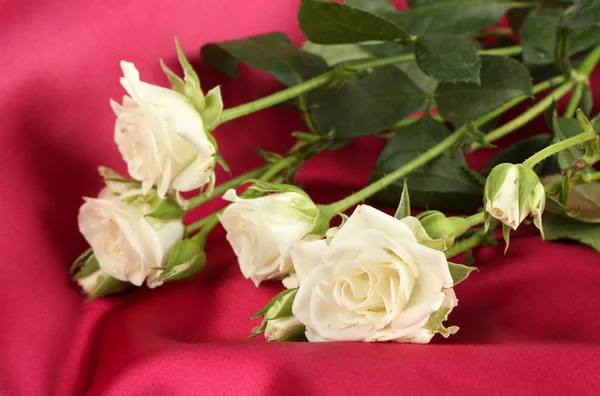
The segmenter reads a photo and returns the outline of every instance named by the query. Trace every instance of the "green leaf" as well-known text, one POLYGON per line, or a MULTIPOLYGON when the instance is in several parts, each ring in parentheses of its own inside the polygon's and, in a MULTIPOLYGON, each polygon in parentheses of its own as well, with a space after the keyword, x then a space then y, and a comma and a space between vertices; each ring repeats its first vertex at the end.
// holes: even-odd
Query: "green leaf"
MULTIPOLYGON (((553 120, 553 128, 556 139, 561 141, 574 136, 584 131, 583 129, 579 124, 576 119, 572 118, 556 117, 553 120)), ((566 150, 560 151, 557 155, 558 162, 561 169, 566 169, 573 165, 573 163, 583 155, 583 150, 575 145, 566 150)))
POLYGON ((406 179, 405 179, 399 204, 394 217, 400 220, 411 215, 410 200, 408 188, 406 179))
POLYGON ((521 163, 535 153, 548 146, 552 138, 552 136, 548 134, 540 134, 523 139, 512 145, 492 159, 484 168, 483 173, 487 175, 495 166, 504 163, 513 163, 511 164, 521 163))
POLYGON ((371 75, 344 85, 339 91, 333 93, 323 90, 317 90, 309 93, 308 100, 317 125, 319 130, 326 131, 334 130, 336 139, 352 138, 365 135, 372 135, 392 127, 399 121, 421 108, 425 101, 426 95, 401 71, 397 67, 389 66, 376 69, 371 75))
POLYGON ((237 75, 237 68, 240 61, 260 70, 265 71, 287 86, 295 85, 304 81, 300 51, 284 33, 274 32, 238 40, 208 44, 202 47, 201 52, 203 60, 212 67, 227 74, 234 79, 237 75))
POLYGON ((370 58, 372 57, 370 53, 360 45, 354 44, 325 45, 313 43, 309 41, 305 41, 302 46, 303 51, 322 57, 330 67, 343 63, 355 60, 370 58))
POLYGON ((519 30, 519 35, 523 48, 523 59, 526 64, 531 65, 549 64, 554 63, 557 38, 557 34, 559 27, 562 14, 561 9, 532 9, 519 30))
MULTIPOLYGON (((587 115, 589 116, 590 115, 592 110, 593 110, 593 94, 589 85, 585 85, 583 89, 583 92, 581 100, 580 105, 581 110, 587 115)), ((599 133, 600 133, 599 129, 594 129, 599 133)))
POLYGON ((162 220, 179 219, 183 218, 186 212, 179 205, 174 199, 170 198, 161 199, 151 212, 145 216, 150 217, 162 220))
MULTIPOLYGON (((461 211, 473 211, 480 205, 483 189, 479 182, 465 169, 466 164, 462 152, 458 150, 452 152, 447 152, 424 166, 410 173, 406 178, 410 184, 410 197, 413 208, 461 211)), ((430 148, 449 136, 450 132, 446 127, 429 117, 423 117, 418 121, 397 130, 395 136, 389 139, 377 162, 376 168, 371 176, 371 180, 376 180, 406 164, 430 148)), ((388 206, 396 206, 403 186, 402 178, 386 189, 382 190, 373 197, 374 202, 388 206)))
POLYGON ((279 293, 274 297, 261 309, 249 318, 249 320, 255 319, 259 317, 264 316, 273 305, 277 302, 281 300, 287 295, 293 292, 297 292, 297 288, 293 288, 295 289, 288 289, 284 290, 279 293))
POLYGON ((600 23, 600 2, 597 0, 577 0, 573 6, 566 11, 563 18, 562 25, 571 30, 578 30, 591 27, 600 23))
POLYGON ((435 94, 437 104, 440 113, 444 119, 450 121, 456 126, 465 124, 501 106, 514 97, 523 95, 532 96, 532 83, 527 69, 518 62, 510 58, 501 56, 482 56, 481 84, 469 83, 440 83, 435 94))
POLYGON ((588 223, 565 217, 552 213, 545 213, 543 221, 545 233, 545 239, 550 240, 571 239, 590 246, 600 253, 600 224, 588 223))
MULTIPOLYGON (((394 65, 401 70, 425 93, 433 93, 438 85, 438 81, 424 73, 417 64, 416 60, 404 62, 394 65)), ((387 42, 385 43, 370 45, 364 44, 360 46, 376 57, 388 57, 398 55, 414 53, 414 44, 403 45, 396 43, 387 42)))
POLYGON ((464 280, 469 276, 472 271, 478 271, 477 267, 471 267, 459 264, 448 262, 450 273, 454 283, 454 285, 458 284, 464 280))
POLYGON ((396 14, 398 11, 393 4, 390 3, 389 0, 345 0, 345 3, 349 5, 369 12, 375 14, 382 16, 387 16, 396 14))
POLYGON ((298 24, 309 41, 321 44, 335 44, 352 43, 376 40, 393 40, 410 41, 410 36, 403 29, 387 19, 358 8, 345 4, 316 0, 302 0, 298 14, 298 24))
MULTIPOLYGON (((553 8, 533 9, 527 16, 519 30, 519 35, 523 48, 523 59, 525 64, 536 66, 552 64, 556 62, 556 49, 563 12, 559 9, 553 8)), ((591 26, 591 27, 573 32, 569 31, 568 44, 568 57, 565 53, 561 56, 567 58, 583 51, 597 44, 600 40, 600 26, 591 26)))
POLYGON ((437 33, 460 34, 475 32, 496 25, 509 8, 503 0, 429 0, 425 1, 411 1, 411 11, 401 12, 390 18, 404 28, 410 33, 414 35, 437 33))
MULTIPOLYGON (((279 32, 275 32, 243 39, 206 45, 201 49, 202 56, 205 62, 216 69, 221 71, 234 78, 237 74, 237 68, 240 61, 260 70, 265 71, 287 86, 296 85, 306 80, 329 70, 327 63, 319 56, 299 50, 285 34, 279 32)), ((298 96, 295 102, 306 123, 313 122, 318 125, 319 121, 314 115, 311 110, 313 106, 307 101, 307 94, 298 96)), ((318 132, 327 134, 328 130, 321 130, 317 127, 318 132)))
MULTIPOLYGON (((593 183, 583 183, 570 188, 566 207, 559 204, 551 207, 547 206, 546 210, 568 216, 583 222, 594 223, 600 223, 600 183, 595 182, 593 183)), ((542 181, 545 186, 559 182, 563 179, 561 175, 555 175, 544 178, 542 181)))
POLYGON ((468 41, 460 37, 444 34, 425 34, 417 39, 415 46, 415 55, 417 63, 423 72, 430 76, 435 78, 440 81, 446 81, 457 82, 459 81, 479 83, 479 75, 481 66, 481 62, 476 48, 468 41))

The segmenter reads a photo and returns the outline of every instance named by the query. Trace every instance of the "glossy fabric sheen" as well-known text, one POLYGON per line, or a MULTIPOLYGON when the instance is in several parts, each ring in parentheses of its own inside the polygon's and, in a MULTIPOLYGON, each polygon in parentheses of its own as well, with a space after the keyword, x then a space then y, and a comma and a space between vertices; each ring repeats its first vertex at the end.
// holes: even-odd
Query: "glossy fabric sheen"
MULTIPOLYGON (((503 245, 478 249, 475 254, 480 271, 456 288, 459 304, 448 323, 462 329, 448 341, 436 337, 434 345, 339 343, 266 343, 261 339, 241 341, 257 323, 246 320, 282 288, 275 283, 258 288, 243 278, 221 227, 209 238, 207 270, 190 283, 170 284, 153 291, 144 289, 87 304, 69 280, 67 267, 87 246, 77 230, 76 216, 83 195, 96 195, 101 186, 95 167, 100 164, 126 171, 113 142, 114 116, 109 106, 109 98, 119 100, 125 91, 118 84, 120 59, 135 62, 143 80, 167 85, 157 62, 161 56, 173 68, 177 66, 172 34, 177 33, 185 51, 199 68, 204 91, 220 83, 227 108, 281 89, 272 78, 242 66, 237 82, 200 64, 198 50, 201 44, 279 30, 287 33, 299 44, 302 38, 295 22, 298 0, 100 1, 0 0, 0 207, 3 215, 0 230, 0 395, 293 395, 327 394, 480 395, 598 395, 600 387, 600 256, 591 249, 573 243, 543 243, 532 225, 514 233, 508 255, 502 255, 503 245)), ((303 129, 299 118, 293 110, 271 109, 225 124, 214 133, 235 176, 260 165, 254 146, 281 153, 293 143, 290 132, 303 129)), ((343 149, 317 156, 306 165, 299 177, 318 203, 329 203, 365 186, 383 142, 374 138, 359 139, 343 149)), ((497 150, 481 150, 468 158, 471 164, 480 168, 497 150)), ((539 119, 516 137, 548 130, 539 119)), ((224 204, 216 199, 199 211, 206 214, 224 204)), ((600 93, 599 73, 595 74, 593 86, 600 93)), ((219 170, 218 181, 228 176, 219 170)))

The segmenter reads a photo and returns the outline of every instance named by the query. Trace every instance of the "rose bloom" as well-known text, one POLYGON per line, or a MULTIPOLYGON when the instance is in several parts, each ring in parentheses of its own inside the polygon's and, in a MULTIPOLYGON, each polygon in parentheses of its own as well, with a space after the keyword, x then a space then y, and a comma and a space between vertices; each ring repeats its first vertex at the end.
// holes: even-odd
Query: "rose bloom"
POLYGON ((224 199, 232 202, 220 216, 220 220, 227 233, 227 239, 231 245, 237 257, 243 275, 248 279, 252 279, 257 286, 264 280, 284 277, 290 273, 293 269, 290 253, 291 248, 313 229, 318 213, 316 205, 307 197, 297 192, 289 192, 267 195, 259 198, 247 199, 241 198, 236 195, 235 190, 231 189, 223 195, 224 199))
POLYGON ((294 315, 306 326, 306 335, 309 341, 387 341, 428 343, 437 331, 446 336, 457 331, 456 326, 446 329, 441 323, 457 303, 453 288, 453 282, 444 253, 425 246, 419 243, 411 225, 417 220, 409 216, 401 221, 369 206, 361 204, 331 238, 298 243, 292 250, 291 255, 299 283, 299 288, 292 307, 294 315))
POLYGON ((159 274, 155 268, 163 265, 172 246, 184 236, 184 226, 181 220, 160 220, 145 216, 152 211, 149 204, 136 201, 130 203, 124 202, 122 192, 115 189, 117 183, 111 182, 102 190, 97 198, 84 198, 85 202, 80 209, 78 218, 79 228, 84 237, 91 247, 102 272, 122 281, 129 282, 140 287, 147 278, 149 287, 159 286, 156 282, 150 282, 159 274))
MULTIPOLYGON (((127 165, 131 177, 142 182, 143 193, 148 192, 153 185, 157 186, 158 195, 162 198, 171 190, 185 192, 214 184, 214 165, 216 149, 205 133, 203 118, 186 96, 173 90, 140 81, 139 73, 133 64, 123 61, 121 65, 124 76, 120 81, 129 96, 124 96, 121 105, 111 100, 111 105, 117 117, 115 128, 115 141, 121 154, 127 165)), ((221 95, 217 89, 216 94, 221 95)))

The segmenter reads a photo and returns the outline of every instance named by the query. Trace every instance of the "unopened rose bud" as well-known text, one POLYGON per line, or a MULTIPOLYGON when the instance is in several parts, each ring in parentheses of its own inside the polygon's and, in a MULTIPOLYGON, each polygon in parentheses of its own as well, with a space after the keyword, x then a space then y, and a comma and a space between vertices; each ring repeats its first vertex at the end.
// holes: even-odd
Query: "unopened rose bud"
POLYGON ((305 328, 303 324, 294 316, 284 318, 271 320, 268 320, 266 327, 264 331, 264 336, 267 341, 282 341, 287 339, 291 336, 300 335, 304 335, 305 328))
MULTIPOLYGON (((497 166, 491 171, 486 181, 484 202, 487 214, 499 220, 507 226, 516 229, 529 215, 533 216, 535 225, 543 233, 541 217, 545 206, 546 197, 544 188, 535 172, 531 169, 521 164, 514 165, 505 163, 497 166)), ((490 223, 488 217, 486 223, 490 223)))

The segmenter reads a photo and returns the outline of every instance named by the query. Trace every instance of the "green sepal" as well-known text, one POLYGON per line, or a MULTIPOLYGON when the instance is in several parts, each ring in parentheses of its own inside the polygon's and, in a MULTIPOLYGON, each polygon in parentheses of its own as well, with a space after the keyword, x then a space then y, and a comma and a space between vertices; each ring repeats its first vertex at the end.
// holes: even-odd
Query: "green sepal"
POLYGON ((505 224, 502 224, 503 238, 505 242, 505 248, 504 253, 505 255, 507 251, 509 246, 510 239, 510 235, 511 227, 505 224))
POLYGON ((201 112, 201 114, 204 124, 205 130, 212 130, 218 125, 224 106, 221 93, 220 86, 216 86, 208 92, 205 98, 205 105, 201 112))
POLYGON ((149 213, 144 216, 162 220, 182 219, 186 212, 180 206, 174 199, 170 198, 160 199, 157 195, 149 200, 148 204, 154 209, 149 213))
POLYGON ((408 188, 406 179, 404 179, 404 184, 400 200, 398 207, 394 216, 395 218, 400 220, 411 215, 410 200, 408 188))
POLYGON ((318 212, 315 218, 314 223, 313 229, 308 234, 323 236, 330 227, 330 221, 331 219, 330 214, 327 210, 327 206, 323 205, 317 205, 318 212))
POLYGON ((451 276, 455 285, 457 285, 468 277, 472 271, 479 271, 478 268, 454 263, 448 262, 448 264, 451 276))
POLYGON ((203 247, 203 243, 192 238, 179 241, 172 247, 169 253, 166 266, 155 268, 162 271, 154 281, 164 281, 168 282, 172 281, 187 280, 194 277, 203 270, 206 264, 206 255, 203 247))
POLYGON ((257 154, 266 162, 270 164, 280 161, 280 160, 284 158, 279 154, 270 152, 264 150, 257 146, 256 150, 257 154))
POLYGON ((252 320, 262 316, 265 316, 267 312, 272 308, 275 303, 279 301, 289 294, 293 292, 294 292, 294 297, 298 289, 296 288, 294 289, 286 289, 279 293, 274 297, 261 309, 249 318, 249 320, 252 320))
POLYGON ((81 266, 79 271, 72 276, 73 281, 76 281, 93 273, 99 269, 99 264, 97 260, 92 253, 85 261, 85 263, 81 266))
POLYGON ((582 127, 584 131, 594 130, 593 126, 592 125, 584 113, 579 107, 576 111, 576 117, 579 124, 582 127))
POLYGON ((448 249, 453 245, 454 241, 454 235, 444 235, 439 238, 434 239, 434 238, 430 236, 422 224, 417 218, 408 216, 399 221, 401 221, 409 227, 412 231, 419 244, 423 245, 438 251, 444 251, 448 249))
POLYGON ((178 41, 177 37, 175 37, 175 43, 179 61, 184 72, 184 79, 185 83, 184 90, 185 94, 191 101, 198 111, 203 111, 205 107, 205 98, 200 83, 199 77, 186 57, 178 41))
POLYGON ((172 90, 185 95, 185 82, 174 72, 166 65, 162 59, 159 60, 161 68, 167 77, 171 85, 172 90))
POLYGON ((118 293, 130 287, 129 283, 118 280, 106 274, 101 274, 97 282, 97 286, 94 292, 87 298, 85 302, 87 303, 110 294, 118 293))
POLYGON ((86 262, 93 253, 93 251, 91 247, 87 249, 82 253, 82 254, 75 259, 70 268, 69 273, 72 274, 78 269, 82 268, 85 264, 86 262))

